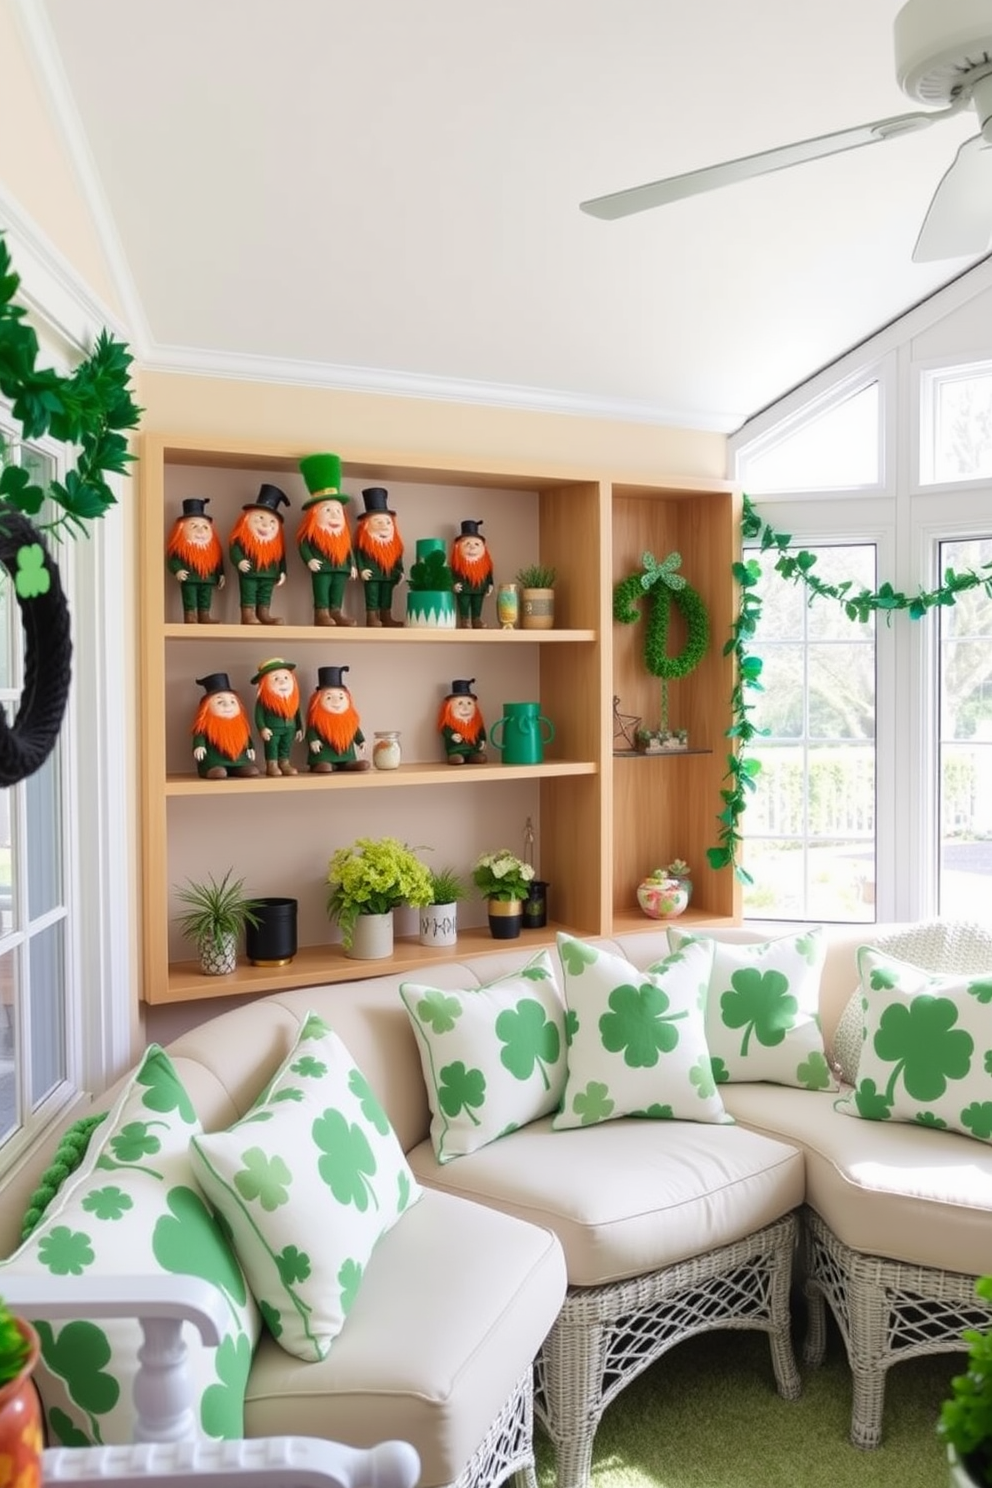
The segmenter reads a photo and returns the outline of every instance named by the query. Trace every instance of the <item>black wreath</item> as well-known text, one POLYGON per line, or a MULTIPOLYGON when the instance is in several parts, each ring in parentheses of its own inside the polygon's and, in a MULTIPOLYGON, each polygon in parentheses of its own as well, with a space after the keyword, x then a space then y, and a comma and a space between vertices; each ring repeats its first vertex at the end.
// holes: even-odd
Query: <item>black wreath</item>
POLYGON ((8 507, 0 507, 0 560, 11 579, 20 608, 24 633, 24 681, 19 707, 12 726, 8 725, 5 711, 0 704, 0 787, 15 785, 38 770, 55 747, 65 710, 71 679, 72 649, 69 612, 59 573, 38 530, 22 514, 8 507), (46 591, 24 596, 17 587, 18 556, 24 548, 39 545, 44 556, 43 568, 49 577, 46 591))

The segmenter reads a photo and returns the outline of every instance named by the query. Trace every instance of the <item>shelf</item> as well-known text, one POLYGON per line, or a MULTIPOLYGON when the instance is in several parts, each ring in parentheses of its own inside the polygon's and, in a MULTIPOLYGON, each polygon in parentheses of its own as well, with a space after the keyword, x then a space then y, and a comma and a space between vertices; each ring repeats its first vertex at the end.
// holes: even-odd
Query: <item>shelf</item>
POLYGON ((740 923, 734 916, 715 913, 691 905, 682 914, 666 919, 653 919, 636 908, 614 911, 612 935, 616 937, 652 929, 664 930, 670 926, 678 926, 692 931, 731 927, 740 923))
POLYGON ((258 626, 225 623, 197 625, 170 622, 161 627, 166 640, 204 643, 220 640, 248 641, 257 646, 263 637, 299 642, 375 644, 490 645, 589 643, 598 639, 595 629, 527 629, 503 630, 498 628, 435 630, 428 627, 390 627, 376 628, 359 625, 352 627, 317 627, 305 625, 258 626))
POLYGON ((689 748, 674 750, 641 751, 637 750, 613 750, 613 759, 651 759, 666 758, 693 755, 708 755, 713 753, 712 749, 689 748))
POLYGON ((270 793, 285 795, 300 791, 392 789, 422 785, 475 785, 543 778, 598 774, 596 763, 587 761, 565 761, 528 765, 505 765, 495 761, 485 765, 453 767, 444 763, 410 763, 391 771, 370 770, 363 772, 338 771, 330 775, 318 775, 302 770, 298 775, 274 778, 265 775, 210 780, 195 776, 168 776, 165 787, 166 796, 210 796, 270 793))

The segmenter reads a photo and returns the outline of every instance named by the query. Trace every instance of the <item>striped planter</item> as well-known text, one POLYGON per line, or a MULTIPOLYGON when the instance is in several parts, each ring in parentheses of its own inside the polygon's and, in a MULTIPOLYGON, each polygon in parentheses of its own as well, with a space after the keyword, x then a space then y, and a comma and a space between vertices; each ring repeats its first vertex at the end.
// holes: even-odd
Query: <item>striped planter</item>
POLYGON ((456 628, 456 610, 454 593, 445 591, 407 592, 406 622, 407 626, 452 630, 456 628))

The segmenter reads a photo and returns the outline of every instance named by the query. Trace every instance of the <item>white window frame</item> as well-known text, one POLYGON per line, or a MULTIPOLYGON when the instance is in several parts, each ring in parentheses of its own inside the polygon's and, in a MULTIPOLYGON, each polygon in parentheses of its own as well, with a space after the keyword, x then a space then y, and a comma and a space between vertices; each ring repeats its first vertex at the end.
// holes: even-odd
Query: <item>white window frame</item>
POLYGON ((987 474, 953 480, 938 480, 934 474, 936 455, 933 434, 936 421, 937 403, 940 388, 951 382, 969 380, 982 373, 992 377, 992 359, 948 362, 947 358, 915 362, 912 369, 916 388, 914 434, 912 446, 916 454, 916 468, 911 475, 911 488, 914 494, 931 494, 937 491, 959 492, 978 491, 989 486, 991 477, 987 474))

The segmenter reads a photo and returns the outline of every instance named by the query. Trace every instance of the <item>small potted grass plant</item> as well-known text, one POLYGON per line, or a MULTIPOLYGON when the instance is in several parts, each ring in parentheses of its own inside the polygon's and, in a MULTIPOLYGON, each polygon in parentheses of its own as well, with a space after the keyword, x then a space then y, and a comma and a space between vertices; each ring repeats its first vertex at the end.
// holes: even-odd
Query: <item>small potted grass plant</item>
POLYGON ((454 945, 457 939, 457 905, 468 897, 468 886, 462 875, 452 868, 428 869, 431 883, 431 898, 428 904, 420 908, 419 940, 421 945, 442 948, 454 945))
POLYGON ((556 569, 552 566, 538 563, 525 566, 517 571, 515 579, 521 590, 521 628, 553 629, 555 622, 554 587, 557 576, 556 569))
POLYGON ((190 880, 177 891, 177 898, 186 909, 178 920, 182 933, 198 947, 202 973, 209 975, 223 975, 235 971, 237 956, 237 942, 246 925, 257 926, 256 901, 244 892, 244 878, 232 879, 233 869, 228 869, 219 883, 210 875, 203 881, 190 880))
MULTIPOLYGON (((992 1325, 986 1328, 965 1330, 963 1340, 967 1348, 967 1370, 951 1379, 951 1394, 943 1403, 937 1431, 949 1450, 951 1488, 992 1488, 992 1325)), ((992 1275, 978 1278, 975 1289, 977 1297, 992 1305, 992 1275)))

